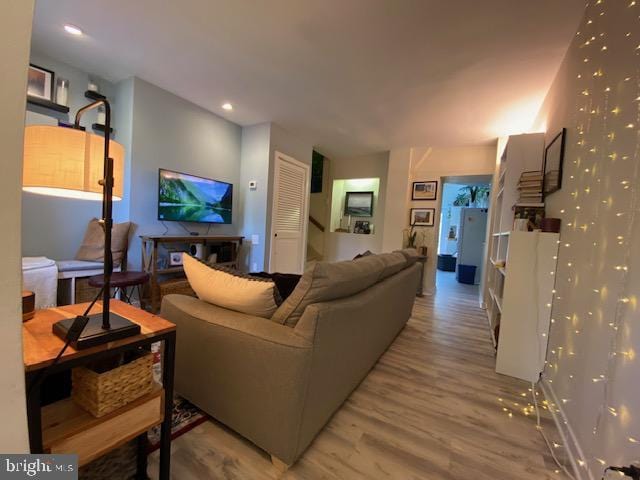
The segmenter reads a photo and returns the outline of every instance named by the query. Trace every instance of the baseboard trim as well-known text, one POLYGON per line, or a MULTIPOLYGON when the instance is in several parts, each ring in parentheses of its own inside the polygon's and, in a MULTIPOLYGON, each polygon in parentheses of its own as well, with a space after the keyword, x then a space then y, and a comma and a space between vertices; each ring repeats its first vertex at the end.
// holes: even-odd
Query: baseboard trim
POLYGON ((539 384, 546 399, 553 404, 557 408, 548 408, 551 414, 560 436, 570 462, 575 480, 596 480, 588 469, 583 468, 579 465, 586 465, 586 458, 574 432, 563 410, 562 404, 559 402, 551 383, 542 376, 539 384))

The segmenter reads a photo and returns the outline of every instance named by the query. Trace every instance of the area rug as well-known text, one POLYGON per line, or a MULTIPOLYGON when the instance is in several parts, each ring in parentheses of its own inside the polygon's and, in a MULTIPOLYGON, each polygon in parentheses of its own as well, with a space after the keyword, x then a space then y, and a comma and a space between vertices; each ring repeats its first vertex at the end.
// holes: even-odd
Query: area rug
MULTIPOLYGON (((175 394, 173 404, 172 425, 171 436, 173 440, 186 433, 192 429, 208 420, 208 415, 203 412, 186 400, 175 394)), ((149 447, 149 453, 158 449, 160 445, 160 426, 157 426, 148 431, 149 447)))

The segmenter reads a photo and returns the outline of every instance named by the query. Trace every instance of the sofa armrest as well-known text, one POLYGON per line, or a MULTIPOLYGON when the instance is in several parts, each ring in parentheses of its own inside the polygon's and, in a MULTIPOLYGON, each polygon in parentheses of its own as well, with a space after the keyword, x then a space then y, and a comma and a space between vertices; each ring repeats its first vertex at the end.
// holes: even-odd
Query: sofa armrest
POLYGON ((177 325, 176 368, 175 385, 178 393, 220 421, 282 460, 292 462, 295 454, 311 360, 312 344, 310 340, 298 334, 292 329, 266 319, 235 312, 203 302, 195 298, 181 295, 168 295, 163 298, 161 315, 177 325))

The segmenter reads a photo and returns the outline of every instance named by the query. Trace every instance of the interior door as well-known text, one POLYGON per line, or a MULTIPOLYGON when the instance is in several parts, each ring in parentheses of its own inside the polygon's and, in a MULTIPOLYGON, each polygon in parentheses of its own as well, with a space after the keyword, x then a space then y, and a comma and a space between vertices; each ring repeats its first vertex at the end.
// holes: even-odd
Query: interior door
POLYGON ((310 166, 285 155, 275 152, 274 187, 272 213, 269 268, 270 272, 293 273, 303 273, 306 257, 307 230, 308 218, 310 166))

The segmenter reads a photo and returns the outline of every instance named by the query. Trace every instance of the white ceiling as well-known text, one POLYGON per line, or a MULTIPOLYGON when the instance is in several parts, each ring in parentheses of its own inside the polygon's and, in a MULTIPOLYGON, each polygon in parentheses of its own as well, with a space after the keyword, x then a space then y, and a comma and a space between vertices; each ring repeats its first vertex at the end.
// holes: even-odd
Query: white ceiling
POLYGON ((582 16, 585 0, 117 0, 38 0, 33 33, 34 50, 115 82, 134 74, 243 126, 271 120, 317 146, 325 155, 344 156, 411 146, 452 146, 486 143, 500 134, 522 131, 530 126, 582 16), (80 39, 63 32, 64 23, 78 24, 87 35, 80 39), (224 112, 220 107, 226 100, 234 104, 233 112, 224 112))

